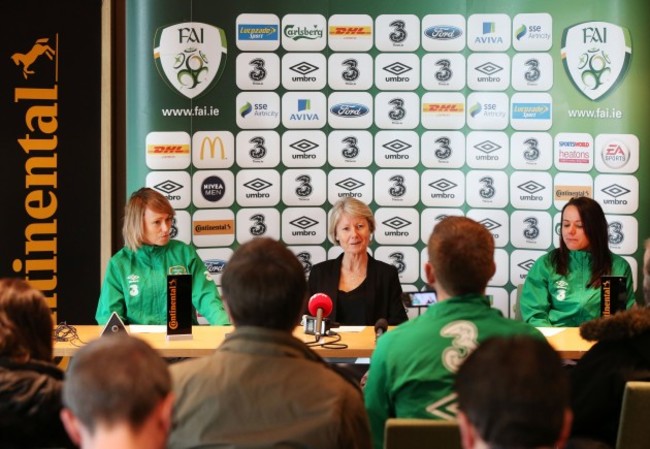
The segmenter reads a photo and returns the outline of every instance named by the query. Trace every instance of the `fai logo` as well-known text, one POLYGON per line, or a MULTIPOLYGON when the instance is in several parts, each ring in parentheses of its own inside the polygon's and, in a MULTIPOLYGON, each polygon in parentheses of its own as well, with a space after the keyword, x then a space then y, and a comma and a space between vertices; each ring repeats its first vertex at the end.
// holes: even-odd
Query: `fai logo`
POLYGON ((566 72, 577 89, 591 100, 598 100, 613 90, 618 83, 624 78, 629 66, 632 50, 632 45, 629 30, 614 24, 603 22, 584 22, 565 29, 563 34, 561 55, 566 72))
POLYGON ((227 48, 225 32, 221 29, 209 24, 194 22, 186 22, 158 29, 154 41, 154 58, 161 77, 174 89, 188 98, 192 99, 206 92, 217 83, 225 67, 227 48))

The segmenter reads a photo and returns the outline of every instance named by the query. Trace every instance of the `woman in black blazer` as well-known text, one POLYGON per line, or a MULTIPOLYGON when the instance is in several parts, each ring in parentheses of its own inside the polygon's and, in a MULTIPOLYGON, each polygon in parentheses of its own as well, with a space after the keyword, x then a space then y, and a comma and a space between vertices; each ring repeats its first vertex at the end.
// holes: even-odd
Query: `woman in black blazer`
POLYGON ((337 202, 333 207, 328 231, 331 238, 344 250, 338 258, 320 263, 312 267, 309 279, 310 296, 316 293, 324 293, 332 298, 333 308, 330 319, 344 325, 374 325, 380 317, 386 319, 389 325, 396 325, 408 319, 401 298, 402 291, 397 271, 394 266, 375 260, 367 251, 371 236, 375 229, 375 221, 369 206, 354 198, 346 198, 337 202))

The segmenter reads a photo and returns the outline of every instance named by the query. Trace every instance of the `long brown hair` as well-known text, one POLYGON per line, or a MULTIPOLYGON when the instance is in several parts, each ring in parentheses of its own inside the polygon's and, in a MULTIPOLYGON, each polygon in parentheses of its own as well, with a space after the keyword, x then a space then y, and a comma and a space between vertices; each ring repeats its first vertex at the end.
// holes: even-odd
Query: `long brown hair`
MULTIPOLYGON (((591 255, 591 277, 586 287, 599 287, 601 282, 600 277, 611 273, 612 261, 612 257, 608 245, 608 225, 603 211, 600 205, 593 199, 586 197, 577 197, 569 200, 562 209, 562 214, 561 219, 563 219, 566 208, 570 206, 576 207, 581 220, 584 232, 589 242, 589 246, 587 249, 591 255)), ((560 247, 551 253, 551 260, 555 270, 558 274, 566 276, 568 273, 569 250, 560 234, 560 247)))
POLYGON ((32 360, 52 361, 52 341, 53 325, 50 311, 43 295, 40 291, 30 286, 26 281, 16 278, 2 278, 0 282, 0 357, 4 357, 21 362, 32 360))

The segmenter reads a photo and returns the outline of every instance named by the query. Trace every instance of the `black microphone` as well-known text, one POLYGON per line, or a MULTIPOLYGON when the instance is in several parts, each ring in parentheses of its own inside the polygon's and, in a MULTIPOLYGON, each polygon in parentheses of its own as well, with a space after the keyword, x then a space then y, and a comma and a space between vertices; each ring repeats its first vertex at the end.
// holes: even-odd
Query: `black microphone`
POLYGON ((383 318, 381 318, 376 321, 374 328, 375 334, 375 341, 377 341, 379 337, 380 337, 387 331, 388 325, 387 320, 383 318))

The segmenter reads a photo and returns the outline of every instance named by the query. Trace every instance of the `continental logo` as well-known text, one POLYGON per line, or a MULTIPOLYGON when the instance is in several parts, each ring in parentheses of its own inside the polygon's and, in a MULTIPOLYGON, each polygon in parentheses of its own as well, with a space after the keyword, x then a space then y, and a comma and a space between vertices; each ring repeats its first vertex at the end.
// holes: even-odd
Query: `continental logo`
POLYGON ((334 37, 349 36, 353 36, 370 37, 372 34, 372 26, 329 26, 329 35, 334 37))
POLYGON ((465 105, 462 103, 423 103, 422 108, 422 113, 464 113, 465 109, 465 105))
POLYGON ((193 222, 193 236, 218 235, 230 235, 234 234, 234 220, 202 220, 193 222))
MULTIPOLYGON (((13 89, 13 102, 7 102, 7 109, 14 107, 10 112, 15 123, 24 123, 25 127, 7 128, 5 134, 15 133, 15 145, 5 150, 14 152, 26 168, 24 172, 24 203, 25 227, 22 234, 24 252, 12 256, 11 267, 16 277, 22 277, 33 287, 43 292, 48 306, 51 310, 53 320, 57 323, 58 293, 58 207, 59 203, 58 180, 58 125, 59 121, 58 112, 67 107, 58 94, 60 69, 70 59, 60 58, 59 34, 47 37, 42 35, 23 42, 16 38, 11 41, 17 51, 10 57, 17 68, 13 89)), ((10 82, 5 75, 4 84, 8 86, 10 82)), ((6 263, 10 256, 4 253, 6 263)), ((8 136, 7 141, 14 141, 8 136)), ((21 188, 18 183, 14 188, 21 188)))
POLYGON ((147 153, 153 155, 171 155, 190 154, 190 144, 148 144, 147 147, 147 153))
POLYGON ((570 199, 585 196, 583 197, 593 198, 593 190, 591 186, 568 186, 558 185, 555 186, 554 195, 556 201, 569 201, 570 199))
POLYGON ((202 139, 200 150, 200 160, 204 160, 206 157, 206 151, 208 154, 210 159, 214 159, 216 150, 218 144, 220 160, 226 159, 225 148, 223 141, 220 137, 216 136, 213 139, 207 136, 202 139))

